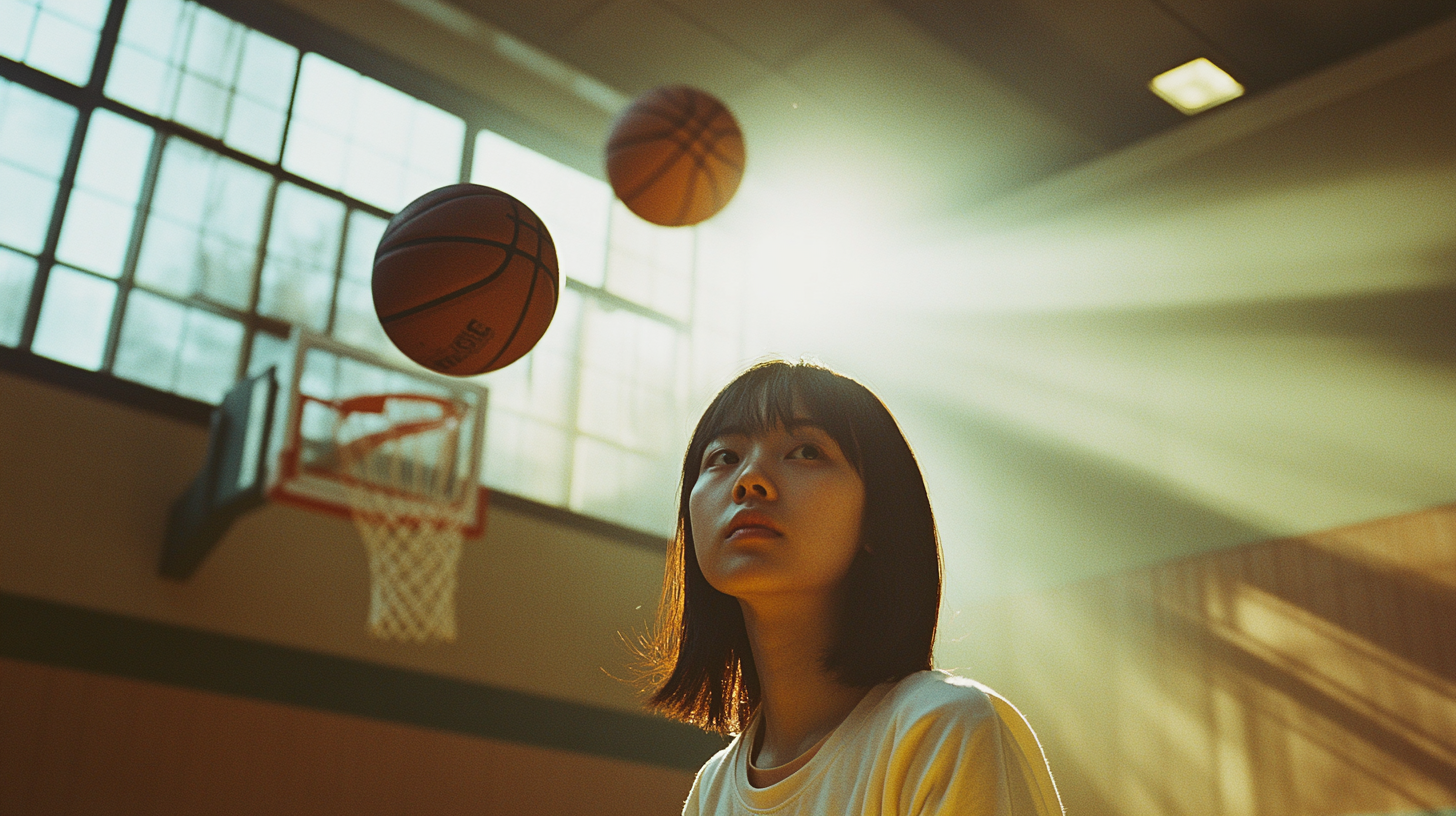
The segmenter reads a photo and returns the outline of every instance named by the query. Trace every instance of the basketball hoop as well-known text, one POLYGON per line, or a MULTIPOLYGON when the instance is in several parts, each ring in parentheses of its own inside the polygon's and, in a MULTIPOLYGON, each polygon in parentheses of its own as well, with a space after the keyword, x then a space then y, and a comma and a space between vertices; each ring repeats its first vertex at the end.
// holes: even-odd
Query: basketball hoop
POLYGON ((363 539, 368 553, 371 589, 369 629, 376 638, 405 641, 454 640, 457 572, 465 530, 462 509, 478 486, 461 478, 454 465, 457 459, 462 417, 468 408, 450 399, 415 393, 363 395, 341 400, 322 400, 304 395, 304 399, 319 404, 336 415, 334 434, 338 479, 343 482, 353 520, 363 539))
POLYGON ((217 546, 235 519, 268 501, 352 519, 366 546, 372 592, 367 624, 375 637, 403 641, 455 640, 457 572, 464 539, 478 537, 484 528, 485 493, 479 482, 488 390, 479 384, 393 364, 371 353, 295 327, 286 358, 233 386, 213 415, 207 458, 199 474, 172 505, 162 549, 161 574, 186 581, 217 546))

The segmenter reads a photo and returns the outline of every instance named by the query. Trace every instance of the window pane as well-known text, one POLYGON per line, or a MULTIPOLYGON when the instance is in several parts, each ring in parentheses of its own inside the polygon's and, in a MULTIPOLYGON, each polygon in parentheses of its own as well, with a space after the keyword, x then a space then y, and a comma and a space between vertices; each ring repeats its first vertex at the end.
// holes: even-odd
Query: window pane
MULTIPOLYGON (((175 56, 179 62, 187 44, 190 13, 186 10, 196 5, 181 0, 128 0, 118 40, 118 53, 121 48, 131 49, 165 61, 175 56)), ((112 85, 108 81, 107 90, 109 96, 112 85)))
POLYGON ((272 162, 278 159, 287 108, 297 62, 297 50, 194 3, 171 0, 130 0, 106 86, 108 96, 144 111, 173 120, 217 138, 243 152, 272 162))
POLYGON ((15 347, 19 342, 36 269, 36 261, 29 256, 0 248, 0 344, 15 347))
POLYGON ((480 379, 490 390, 489 408, 492 413, 498 408, 511 411, 559 425, 569 425, 576 378, 577 346, 582 307, 582 297, 572 290, 563 290, 563 296, 548 331, 530 353, 506 368, 485 375, 480 379))
POLYGON ((188 309, 184 336, 179 355, 176 393, 211 403, 219 403, 236 380, 236 373, 243 335, 243 326, 236 321, 199 309, 188 309))
POLYGON ((326 328, 330 302, 334 289, 335 268, 338 260, 345 208, 343 204, 286 182, 279 187, 273 213, 266 258, 262 273, 259 312, 321 331, 326 328))
POLYGON ((569 439, 564 429, 511 411, 497 410, 492 405, 487 426, 487 437, 483 461, 483 481, 491 487, 559 506, 566 504, 568 491, 569 439))
POLYGON ((483 475, 486 484, 545 502, 565 506, 569 497, 572 436, 569 429, 575 391, 577 348, 583 303, 580 294, 565 289, 548 332, 530 353, 506 368, 483 376, 481 380, 490 390, 483 475))
POLYGON ((578 422, 580 430, 611 442, 655 456, 671 458, 680 448, 685 434, 680 384, 683 359, 678 333, 671 327, 627 311, 606 309, 592 304, 587 307, 583 322, 582 362, 578 422))
POLYGON ((458 182, 464 142, 463 120, 313 53, 304 55, 283 164, 286 169, 388 210, 396 210, 430 189, 458 182))
POLYGON ((220 136, 224 129, 232 81, 240 61, 245 28, 210 10, 189 5, 191 29, 182 66, 173 66, 174 72, 180 67, 175 103, 169 117, 211 136, 220 136))
POLYGON ((200 309, 191 308, 141 290, 133 290, 129 297, 113 371, 118 376, 208 402, 219 402, 233 382, 243 333, 242 324, 200 309))
POLYGON ((661 227, 646 222, 634 215, 619 202, 614 200, 611 219, 606 288, 613 293, 680 320, 688 319, 694 248, 694 229, 661 227))
POLYGON ((23 60, 38 11, 37 4, 28 0, 0 0, 0 55, 19 61, 23 60))
POLYGON ((173 0, 128 0, 125 14, 105 86, 107 96, 146 112, 162 116, 169 114, 176 94, 177 72, 176 67, 185 54, 189 26, 184 18, 184 9, 192 5, 173 0))
POLYGON ((649 458, 585 436, 578 438, 575 445, 570 508, 576 511, 658 534, 670 535, 674 525, 674 498, 678 472, 672 461, 649 458))
POLYGON ((388 221, 365 212, 355 210, 350 213, 347 242, 344 255, 342 272, 345 279, 368 285, 372 280, 374 256, 388 221))
POLYGON ((272 179, 267 174, 225 158, 181 139, 173 138, 167 142, 147 222, 137 272, 138 283, 178 296, 199 295, 240 310, 249 308, 253 284, 253 274, 266 201, 272 179))
POLYGON ((688 406, 704 406, 725 385, 750 362, 743 341, 744 270, 748 262, 742 241, 720 229, 705 225, 697 228, 697 251, 691 333, 692 357, 688 406))
POLYGON ((32 347, 34 353, 92 371, 99 369, 103 359, 107 334, 116 295, 116 284, 63 266, 55 266, 51 270, 32 347))
POLYGON ((104 21, 108 5, 107 0, 0 0, 0 55, 29 65, 34 68, 77 85, 85 85, 90 77, 100 30, 104 21))
MULTIPOLYGON (((257 376, 272 365, 279 372, 285 371, 290 362, 288 357, 289 344, 287 339, 259 331, 254 336, 248 364, 248 377, 257 376)), ((287 383, 280 383, 280 387, 287 387, 287 383)))
POLYGON ((151 148, 152 132, 149 128, 105 110, 98 109, 92 115, 56 255, 67 263, 113 278, 119 277, 126 250, 130 240, 136 205, 151 148))
POLYGON ((346 279, 340 282, 337 303, 333 335, 339 340, 357 348, 366 349, 382 356, 392 357, 398 352, 383 330, 374 308, 370 283, 346 279))
POLYGON ((136 381, 160 390, 172 390, 177 375, 177 352, 184 330, 186 308, 165 298, 135 288, 129 295, 117 352, 112 371, 116 376, 136 381))
POLYGON ((357 348, 366 349, 394 362, 409 362, 407 358, 397 349, 384 333, 373 304, 371 283, 374 252, 388 221, 361 211, 352 211, 349 216, 347 239, 345 243, 333 331, 336 338, 357 348))
POLYGON ((471 181, 510 193, 530 207, 545 224, 555 243, 562 274, 595 286, 602 286, 604 278, 608 220, 612 196, 607 184, 489 131, 480 131, 476 140, 471 181))
POLYGON ((59 178, 62 172, 76 119, 74 108, 18 85, 0 79, 0 243, 35 254, 41 250, 50 221, 59 178))

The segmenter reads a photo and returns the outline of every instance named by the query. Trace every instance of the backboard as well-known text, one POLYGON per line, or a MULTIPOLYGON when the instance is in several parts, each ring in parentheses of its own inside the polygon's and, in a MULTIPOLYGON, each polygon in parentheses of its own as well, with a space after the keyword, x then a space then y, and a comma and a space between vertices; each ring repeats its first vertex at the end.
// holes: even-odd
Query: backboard
MULTIPOLYGON (((267 468, 265 492, 267 499, 350 518, 351 514, 350 488, 359 486, 359 477, 350 472, 339 448, 340 441, 393 424, 430 421, 436 400, 453 405, 459 418, 458 445, 453 450, 417 455, 443 457, 412 464, 436 472, 430 481, 450 497, 446 503, 422 496, 408 511, 422 518, 450 521, 463 527, 467 538, 479 534, 482 522, 479 483, 487 390, 470 381, 441 376, 422 368, 396 364, 314 333, 296 329, 290 341, 288 358, 281 373, 275 413, 282 423, 264 455, 267 468), (378 415, 352 417, 346 406, 363 398, 394 395, 415 398, 386 401, 378 415), (372 419, 374 427, 349 428, 349 423, 358 424, 372 419)), ((391 491, 391 485, 379 484, 372 487, 391 491)))

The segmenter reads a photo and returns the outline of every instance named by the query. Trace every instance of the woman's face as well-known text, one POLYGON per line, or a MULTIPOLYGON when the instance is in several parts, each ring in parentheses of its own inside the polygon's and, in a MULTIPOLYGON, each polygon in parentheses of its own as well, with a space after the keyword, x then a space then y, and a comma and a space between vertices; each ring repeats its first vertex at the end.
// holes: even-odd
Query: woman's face
POLYGON ((787 426, 756 433, 725 433, 712 440, 706 449, 689 497, 689 519, 697 560, 710 586, 739 599, 773 595, 829 593, 842 582, 858 550, 865 491, 862 479, 831 436, 811 420, 799 419, 787 426))

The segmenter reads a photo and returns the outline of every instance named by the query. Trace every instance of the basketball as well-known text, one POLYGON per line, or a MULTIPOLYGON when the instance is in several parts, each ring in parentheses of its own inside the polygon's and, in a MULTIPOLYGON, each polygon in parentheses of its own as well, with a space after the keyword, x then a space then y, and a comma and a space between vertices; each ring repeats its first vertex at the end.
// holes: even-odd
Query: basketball
POLYGON ((607 175, 617 197, 637 216, 661 226, 687 226, 703 222, 726 206, 738 188, 745 167, 745 147, 741 131, 730 111, 716 98, 700 90, 682 86, 664 86, 639 96, 615 121, 607 146, 607 175))
POLYGON ((472 376, 502 368, 530 351, 547 330, 557 306, 559 281, 556 252, 547 228, 527 206, 505 192, 476 184, 457 184, 434 190, 413 201, 389 221, 375 254, 372 281, 373 302, 386 335, 406 356, 428 369, 453 376, 472 376))

